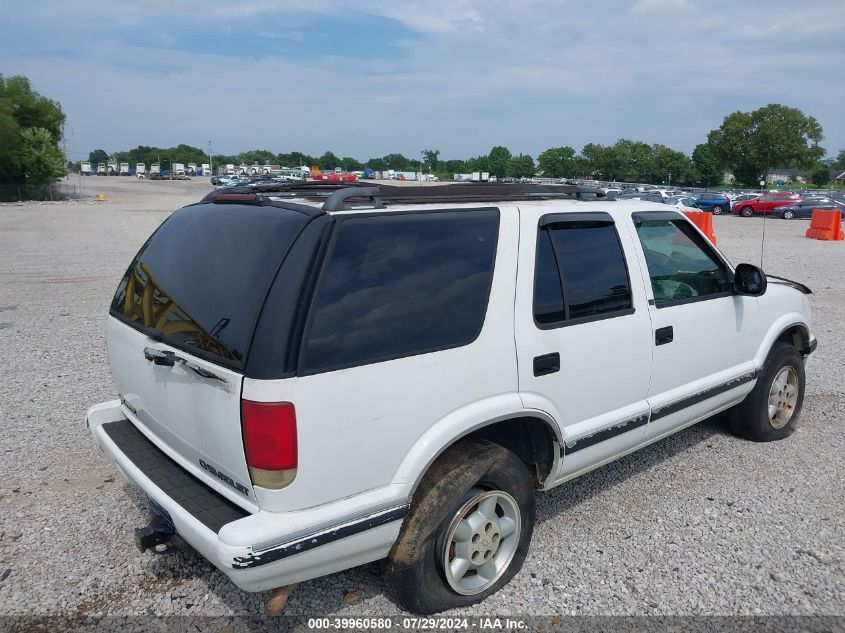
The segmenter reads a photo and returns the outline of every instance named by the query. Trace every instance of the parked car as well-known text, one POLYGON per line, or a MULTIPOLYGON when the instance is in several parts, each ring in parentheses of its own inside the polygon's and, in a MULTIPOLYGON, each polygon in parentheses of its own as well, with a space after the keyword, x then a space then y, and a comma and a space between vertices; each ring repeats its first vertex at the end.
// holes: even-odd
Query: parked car
MULTIPOLYGON (((396 194, 405 201, 385 208, 378 187, 341 188, 316 205, 312 201, 215 190, 205 200, 172 213, 143 245, 118 284, 107 318, 108 357, 118 396, 87 411, 87 427, 119 472, 149 495, 151 522, 135 532, 139 549, 166 550, 178 535, 246 592, 272 590, 286 600, 292 584, 386 557, 386 584, 402 608, 421 615, 478 603, 513 579, 526 557, 535 522, 535 490, 547 490, 724 410, 735 433, 755 441, 783 440, 796 429, 805 394, 804 360, 816 348, 806 287, 743 264, 734 267, 681 212, 646 201, 570 198, 557 192, 537 201, 534 186, 518 201, 519 186, 507 185, 507 202, 478 187, 456 186, 396 194)), ((88 556, 108 558, 109 551, 91 551, 88 556)))
POLYGON ((616 196, 616 199, 625 200, 635 200, 646 201, 663 204, 664 202, 664 197, 658 192, 632 192, 630 193, 624 193, 616 196))
POLYGON ((697 195, 695 199, 699 207, 703 211, 710 211, 716 215, 723 213, 731 209, 731 199, 727 194, 719 192, 704 192, 697 195))
POLYGON ((664 203, 673 206, 681 211, 699 211, 701 210, 698 204, 694 198, 689 196, 672 196, 665 199, 664 203))
POLYGON ((744 201, 743 203, 734 206, 730 211, 734 214, 738 214, 744 217, 750 217, 755 214, 760 214, 771 213, 772 210, 780 206, 785 206, 803 199, 800 195, 789 192, 775 192, 763 195, 756 199, 744 201))
POLYGON ((757 199, 763 195, 763 193, 759 192, 757 193, 745 193, 732 196, 731 209, 735 206, 744 201, 757 199))
POLYGON ((804 200, 799 201, 787 205, 774 208, 771 212, 771 216, 783 219, 807 219, 811 218, 813 209, 832 210, 845 210, 845 203, 839 203, 827 198, 805 198, 804 200))

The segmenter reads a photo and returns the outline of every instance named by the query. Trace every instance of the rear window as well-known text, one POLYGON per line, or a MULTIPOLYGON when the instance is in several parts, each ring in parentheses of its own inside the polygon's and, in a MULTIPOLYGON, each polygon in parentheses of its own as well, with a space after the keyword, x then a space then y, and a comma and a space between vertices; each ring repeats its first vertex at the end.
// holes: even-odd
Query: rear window
POLYGON ((554 224, 540 229, 538 235, 538 247, 535 278, 534 313, 536 322, 542 326, 617 316, 628 313, 633 307, 626 263, 614 224, 608 221, 573 221, 554 224))
POLYGON ((325 371, 429 352, 467 344, 477 337, 483 325, 492 279, 499 219, 498 209, 476 211, 454 211, 346 218, 342 223, 321 276, 303 349, 302 367, 305 373, 325 371))
POLYGON ((199 356, 239 368, 243 366, 259 311, 282 258, 308 218, 301 214, 276 208, 239 205, 206 204, 186 207, 173 213, 147 241, 133 260, 119 285, 111 306, 111 314, 139 329, 154 328, 153 336, 199 356))

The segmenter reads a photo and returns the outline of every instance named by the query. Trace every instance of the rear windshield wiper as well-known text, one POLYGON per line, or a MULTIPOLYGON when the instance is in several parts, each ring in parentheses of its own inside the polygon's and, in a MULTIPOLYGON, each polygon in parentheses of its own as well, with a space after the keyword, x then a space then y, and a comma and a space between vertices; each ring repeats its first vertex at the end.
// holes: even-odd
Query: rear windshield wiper
POLYGON ((177 363, 181 364, 190 369, 202 377, 217 380, 225 383, 229 382, 224 378, 198 365, 190 363, 184 358, 169 350, 160 350, 146 346, 143 351, 146 360, 160 366, 173 366, 177 363))

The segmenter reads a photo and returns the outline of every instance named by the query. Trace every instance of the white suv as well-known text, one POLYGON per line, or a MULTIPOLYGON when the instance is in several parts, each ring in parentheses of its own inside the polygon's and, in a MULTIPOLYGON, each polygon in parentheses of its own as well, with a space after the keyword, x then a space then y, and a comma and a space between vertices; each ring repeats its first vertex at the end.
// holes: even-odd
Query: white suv
POLYGON ((742 264, 734 268, 683 214, 649 202, 590 199, 576 187, 523 188, 500 185, 448 185, 441 188, 344 188, 331 193, 321 208, 291 190, 279 193, 214 192, 207 200, 175 211, 144 244, 117 288, 108 319, 108 354, 119 398, 90 408, 86 421, 96 441, 126 478, 148 494, 155 519, 135 535, 141 551, 179 538, 190 544, 246 592, 277 588, 387 557, 387 586, 402 607, 422 615, 478 602, 508 582, 523 564, 535 524, 535 490, 546 490, 728 408, 732 430, 751 440, 781 440, 796 428, 804 393, 804 360, 815 348, 805 287, 742 264))

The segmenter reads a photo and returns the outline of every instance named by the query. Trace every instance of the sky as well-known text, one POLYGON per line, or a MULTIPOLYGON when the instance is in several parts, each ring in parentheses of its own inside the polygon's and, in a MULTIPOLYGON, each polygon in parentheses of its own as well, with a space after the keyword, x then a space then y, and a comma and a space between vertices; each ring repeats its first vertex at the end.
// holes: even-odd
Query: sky
POLYGON ((226 154, 255 149, 321 155, 325 150, 362 160, 395 152, 418 159, 422 149, 439 149, 441 160, 486 154, 494 144, 535 156, 549 147, 613 144, 619 137, 662 144, 688 153, 731 112, 752 110, 774 102, 798 108, 821 122, 829 156, 845 148, 845 0, 839 0, 413 0, 370 0, 358 3, 318 0, 296 3, 266 0, 142 0, 93 3, 39 0, 32 2, 7 2, 0 12, 0 74, 29 76, 37 91, 59 101, 68 116, 66 131, 70 159, 79 160, 97 147, 111 152, 143 145, 166 147, 184 143, 226 154))

